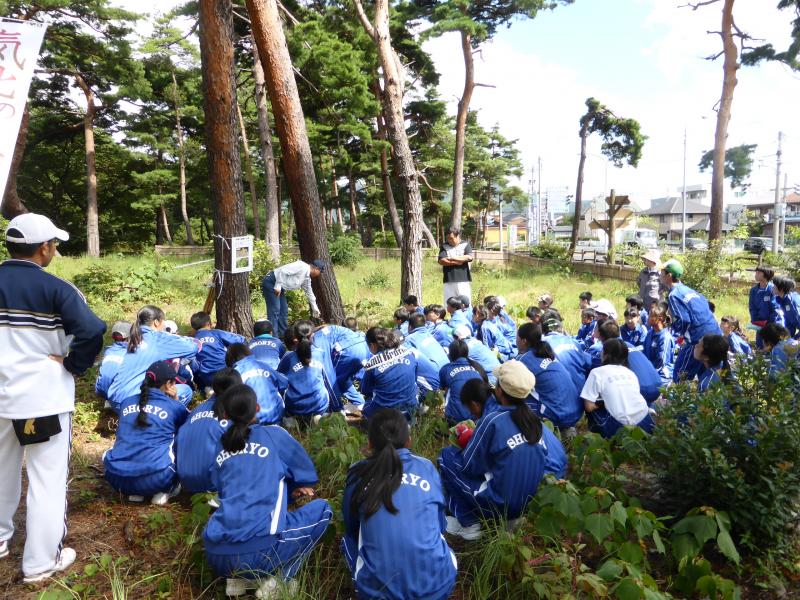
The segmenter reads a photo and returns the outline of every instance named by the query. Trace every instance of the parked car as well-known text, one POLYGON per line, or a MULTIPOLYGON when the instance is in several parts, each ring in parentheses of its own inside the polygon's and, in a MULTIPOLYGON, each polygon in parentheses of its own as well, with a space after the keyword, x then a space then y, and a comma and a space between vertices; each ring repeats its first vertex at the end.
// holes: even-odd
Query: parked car
POLYGON ((759 254, 766 251, 771 251, 772 247, 772 239, 767 237, 749 237, 744 244, 744 251, 759 254))
POLYGON ((708 245, 706 241, 700 238, 688 237, 686 239, 686 250, 694 250, 703 251, 708 250, 708 245))

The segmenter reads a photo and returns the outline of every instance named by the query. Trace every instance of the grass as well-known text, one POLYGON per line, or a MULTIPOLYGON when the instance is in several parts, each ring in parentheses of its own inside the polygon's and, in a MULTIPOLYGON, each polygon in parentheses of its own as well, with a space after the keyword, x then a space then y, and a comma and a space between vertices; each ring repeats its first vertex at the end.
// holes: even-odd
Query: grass
MULTIPOLYGON (((164 509, 123 503, 102 478, 101 453, 113 444, 113 436, 102 417, 102 404, 93 394, 94 369, 78 381, 74 440, 75 452, 70 493, 70 544, 77 548, 80 560, 71 573, 42 589, 26 587, 19 582, 20 535, 13 541, 11 558, 0 562, 0 588, 7 597, 43 600, 106 598, 223 598, 222 590, 203 563, 200 536, 208 512, 203 498, 181 498, 164 509)), ((338 545, 342 527, 340 509, 343 480, 350 462, 358 458, 366 442, 361 431, 332 422, 325 427, 296 434, 309 451, 321 475, 318 496, 328 499, 335 509, 334 525, 300 571, 297 598, 317 599, 352 598, 352 584, 338 545)), ((552 294, 570 332, 579 328, 578 294, 586 290, 611 300, 621 313, 626 295, 636 291, 624 282, 567 274, 555 268, 510 270, 477 265, 473 270, 473 299, 492 294, 506 296, 511 313, 522 320, 526 308, 544 291, 552 294)), ((154 256, 111 256, 96 260, 64 257, 55 260, 48 271, 70 280, 94 264, 119 272, 153 264, 158 270, 157 288, 165 300, 156 302, 187 333, 189 316, 203 306, 211 271, 210 264, 180 269, 174 268, 189 260, 158 259, 154 256)), ((352 267, 336 267, 336 274, 348 314, 358 315, 362 328, 378 323, 388 323, 399 299, 400 264, 398 260, 364 260, 352 267)), ((497 568, 510 541, 507 531, 492 530, 477 544, 453 544, 460 561, 459 578, 453 598, 460 600, 509 597, 507 585, 497 568)), ((434 460, 447 441, 447 428, 439 408, 418 419, 412 433, 413 451, 434 460)), ((441 269, 430 256, 424 265, 423 286, 425 303, 442 302, 441 269)), ((97 314, 109 323, 119 319, 132 319, 141 304, 110 301, 90 304, 97 314)), ((747 317, 746 296, 716 297, 717 313, 747 317)), ((264 315, 264 303, 257 295, 253 300, 254 316, 264 315)))

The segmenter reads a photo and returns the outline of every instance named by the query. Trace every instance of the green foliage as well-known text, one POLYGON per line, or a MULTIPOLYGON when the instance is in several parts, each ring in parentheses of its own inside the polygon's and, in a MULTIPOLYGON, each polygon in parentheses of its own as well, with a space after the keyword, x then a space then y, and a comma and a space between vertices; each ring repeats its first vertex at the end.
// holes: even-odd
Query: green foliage
POLYGON ((530 254, 535 257, 544 259, 553 260, 559 262, 569 262, 571 257, 570 255, 569 248, 560 243, 544 240, 538 244, 530 247, 530 254))
POLYGON ((397 243, 394 234, 389 231, 384 232, 380 232, 376 233, 373 239, 373 246, 381 248, 397 248, 397 243))
POLYGON ((796 405, 800 379, 799 367, 770 380, 768 358, 760 358, 739 362, 737 374, 741 390, 729 385, 719 385, 700 395, 687 385, 673 386, 667 393, 669 404, 661 411, 659 423, 648 445, 648 459, 679 515, 696 506, 712 506, 730 515, 734 532, 744 546, 753 551, 762 552, 787 548, 792 537, 791 525, 796 517, 796 502, 800 492, 800 423, 797 418, 796 405))
POLYGON ((611 110, 592 97, 586 100, 587 112, 580 119, 582 138, 595 133, 599 133, 602 139, 601 152, 617 167, 622 167, 624 163, 636 167, 642 155, 642 149, 647 137, 640 132, 640 125, 635 119, 617 117, 611 110))
MULTIPOLYGON (((721 249, 721 243, 717 241, 711 241, 707 250, 695 250, 682 255, 674 256, 684 265, 684 273, 682 280, 686 285, 702 293, 708 298, 714 298, 733 293, 737 290, 720 277, 720 272, 726 270, 726 258, 721 249)), ((664 252, 663 257, 664 261, 672 257, 670 253, 664 252)))
POLYGON ((344 417, 338 412, 320 420, 319 425, 309 430, 307 443, 309 452, 315 457, 315 463, 321 482, 334 493, 343 489, 349 467, 354 463, 364 458, 363 450, 366 446, 366 437, 357 429, 348 425, 344 417))
MULTIPOLYGON (((728 148, 725 150, 724 177, 730 180, 730 185, 732 189, 738 188, 745 189, 750 185, 746 181, 751 174, 753 162, 753 153, 758 145, 754 144, 750 145, 745 144, 728 148)), ((700 172, 704 172, 712 166, 713 162, 713 150, 709 150, 703 154, 698 166, 700 172)))
POLYGON ((379 268, 371 271, 360 281, 360 284, 371 289, 383 289, 388 288, 391 284, 391 279, 385 271, 379 268))
POLYGON ((336 265, 351 266, 355 265, 362 258, 361 247, 361 241, 358 234, 348 232, 347 234, 341 235, 328 242, 328 247, 332 262, 336 265))
POLYGON ((121 307, 125 307, 135 304, 152 303, 164 300, 167 292, 158 280, 166 267, 152 262, 144 262, 135 267, 130 267, 122 271, 113 270, 99 265, 92 265, 85 271, 76 275, 73 282, 87 297, 90 303, 112 303, 121 307))

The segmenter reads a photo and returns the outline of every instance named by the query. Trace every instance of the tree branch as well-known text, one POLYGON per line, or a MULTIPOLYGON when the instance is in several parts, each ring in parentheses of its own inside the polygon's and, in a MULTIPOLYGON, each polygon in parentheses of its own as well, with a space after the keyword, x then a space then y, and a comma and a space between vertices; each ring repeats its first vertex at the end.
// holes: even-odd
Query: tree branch
POLYGON ((377 40, 377 34, 374 27, 367 16, 360 1, 361 0, 352 0, 353 4, 355 8, 359 19, 366 32, 373 40, 377 40))
POLYGON ((704 1, 693 3, 688 3, 684 5, 679 6, 679 8, 683 8, 688 7, 693 10, 697 10, 701 7, 714 4, 721 0, 704 0, 704 1))
POLYGON ((495 88, 498 86, 491 84, 477 83, 474 83, 475 88, 476 87, 480 87, 495 88))

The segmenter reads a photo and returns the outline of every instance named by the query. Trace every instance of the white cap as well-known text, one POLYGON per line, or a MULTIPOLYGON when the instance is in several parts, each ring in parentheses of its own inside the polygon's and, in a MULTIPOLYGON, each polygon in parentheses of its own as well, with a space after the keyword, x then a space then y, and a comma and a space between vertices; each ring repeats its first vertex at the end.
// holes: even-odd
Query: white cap
POLYGON ((472 337, 472 332, 471 328, 467 325, 460 325, 453 331, 453 336, 459 339, 466 339, 472 337))
POLYGON ((505 308, 507 305, 507 300, 502 296, 497 296, 497 301, 499 305, 503 308, 505 308))
POLYGON ((171 320, 166 320, 164 323, 164 331, 171 334, 178 334, 178 327, 175 321, 171 320))
POLYGON ((24 213, 16 217, 9 222, 6 231, 6 241, 14 243, 27 244, 38 244, 47 242, 54 239, 65 241, 69 241, 69 234, 65 231, 56 227, 51 220, 43 215, 32 213, 24 213), (8 232, 15 228, 22 236, 9 236, 8 232))
POLYGON ((595 302, 592 307, 596 313, 606 315, 610 317, 615 320, 617 319, 617 314, 616 310, 613 305, 608 299, 602 298, 595 302))

